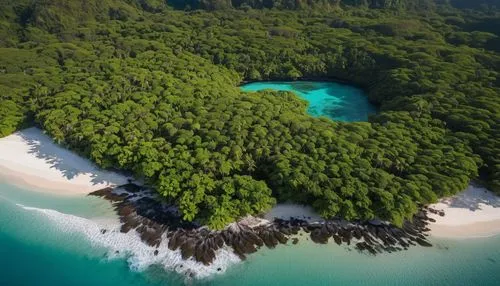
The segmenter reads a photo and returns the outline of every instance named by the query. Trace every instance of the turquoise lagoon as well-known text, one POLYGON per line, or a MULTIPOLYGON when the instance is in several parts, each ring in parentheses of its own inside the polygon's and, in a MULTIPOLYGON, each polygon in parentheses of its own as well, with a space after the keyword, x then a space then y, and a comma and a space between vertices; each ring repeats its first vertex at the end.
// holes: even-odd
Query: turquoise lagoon
POLYGON ((241 86, 242 91, 252 92, 264 90, 290 91, 309 102, 308 113, 314 117, 325 116, 333 120, 349 122, 362 121, 367 121, 369 115, 375 113, 376 109, 368 100, 363 90, 350 85, 334 82, 311 81, 276 82, 259 82, 249 83, 241 86))
POLYGON ((101 222, 113 217, 109 203, 98 198, 82 197, 69 198, 44 194, 0 182, 0 285, 12 286, 19 285, 135 285, 139 286, 154 285, 312 285, 498 285, 500 278, 500 236, 460 240, 431 239, 436 247, 428 248, 416 247, 404 252, 371 256, 359 253, 347 247, 340 247, 332 243, 325 245, 316 245, 303 238, 298 245, 280 246, 273 250, 265 249, 251 256, 245 261, 228 265, 226 272, 201 279, 189 280, 172 270, 164 271, 164 265, 144 262, 149 267, 139 268, 136 262, 146 259, 154 259, 153 255, 140 257, 142 253, 123 250, 124 256, 113 257, 115 246, 96 243, 95 238, 84 234, 92 224, 82 222, 101 222))
MULTIPOLYGON (((435 246, 431 248, 415 247, 403 252, 371 256, 331 243, 327 245, 315 245, 303 237, 298 245, 282 245, 273 250, 264 249, 248 257, 247 261, 239 262, 228 252, 221 256, 218 266, 208 268, 180 260, 178 255, 162 245, 158 257, 134 235, 130 233, 126 235, 119 233, 116 217, 109 202, 98 198, 82 196, 64 197, 38 192, 33 189, 16 187, 0 180, 0 286, 61 285, 145 286, 168 285, 226 285, 230 286, 263 285, 411 285, 500 285, 500 236, 463 240, 431 239, 435 246), (185 274, 180 274, 187 268, 205 278, 187 279, 185 274)), ((361 90, 341 84, 324 82, 285 82, 281 83, 254 83, 243 86, 243 90, 260 90, 269 88, 279 90, 291 90, 310 102, 309 112, 314 116, 324 115, 334 120, 351 121, 364 121, 376 109, 368 103, 361 90)))

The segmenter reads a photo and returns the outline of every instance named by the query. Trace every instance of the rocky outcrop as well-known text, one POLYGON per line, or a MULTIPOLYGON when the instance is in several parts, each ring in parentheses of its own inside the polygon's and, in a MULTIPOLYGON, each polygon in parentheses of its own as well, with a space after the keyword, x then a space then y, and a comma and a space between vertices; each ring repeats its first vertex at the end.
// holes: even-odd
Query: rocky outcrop
MULTIPOLYGON (((301 233, 307 233, 312 241, 320 244, 335 243, 339 245, 351 245, 359 251, 374 255, 378 253, 404 250, 417 245, 425 247, 433 246, 426 239, 429 229, 427 225, 433 220, 427 216, 428 212, 445 215, 440 211, 424 207, 413 217, 412 221, 405 221, 401 228, 381 221, 350 222, 339 218, 328 220, 321 223, 311 223, 294 217, 288 220, 276 219, 272 222, 248 218, 232 224, 222 231, 214 231, 194 223, 183 221, 175 207, 156 200, 154 194, 134 184, 128 184, 115 189, 107 188, 95 192, 91 194, 111 201, 120 218, 122 225, 120 231, 125 233, 134 230, 138 232, 142 240, 149 245, 157 248, 163 243, 167 243, 170 250, 180 250, 183 259, 193 259, 206 265, 212 264, 220 248, 230 248, 242 261, 249 254, 256 252, 260 247, 274 248, 281 244, 287 244, 291 238, 292 244, 298 244, 301 233)), ((153 253, 158 256, 158 249, 153 253)))

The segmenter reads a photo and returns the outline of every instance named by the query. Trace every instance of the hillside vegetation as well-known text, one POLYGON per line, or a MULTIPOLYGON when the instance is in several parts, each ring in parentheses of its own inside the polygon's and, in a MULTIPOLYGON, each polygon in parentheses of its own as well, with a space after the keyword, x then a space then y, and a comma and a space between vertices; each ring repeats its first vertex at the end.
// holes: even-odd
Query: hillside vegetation
POLYGON ((3 1, 0 13, 0 137, 26 126, 38 124, 58 142, 88 157, 101 166, 128 171, 146 180, 167 200, 177 204, 185 220, 196 220, 217 229, 244 215, 263 213, 278 201, 290 201, 311 205, 324 217, 340 216, 350 219, 383 218, 399 224, 414 213, 420 204, 432 202, 463 190, 473 178, 481 180, 493 190, 500 191, 500 46, 498 1, 487 1, 463 11, 453 6, 460 1, 245 1, 197 1, 111 0, 101 1, 37 0, 3 1), (237 86, 244 80, 298 79, 303 77, 343 79, 364 87, 370 100, 381 108, 368 122, 348 123, 334 122, 326 118, 314 118, 306 114, 307 103, 288 92, 242 93, 237 86))

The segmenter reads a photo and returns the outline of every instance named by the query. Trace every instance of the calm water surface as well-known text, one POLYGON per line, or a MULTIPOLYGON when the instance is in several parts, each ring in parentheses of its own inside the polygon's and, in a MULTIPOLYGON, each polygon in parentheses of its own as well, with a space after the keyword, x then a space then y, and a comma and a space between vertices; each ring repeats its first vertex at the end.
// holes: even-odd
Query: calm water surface
MULTIPOLYGON (((413 248, 405 252, 381 255, 374 257, 359 253, 346 247, 339 247, 333 244, 317 246, 304 238, 297 246, 281 246, 274 250, 264 249, 249 257, 247 261, 230 265, 225 273, 200 280, 188 280, 173 271, 166 271, 158 265, 142 268, 136 265, 147 265, 148 255, 140 251, 113 258, 110 253, 115 253, 117 245, 102 243, 99 230, 92 232, 88 231, 94 223, 117 219, 110 204, 102 199, 84 196, 74 197, 63 197, 45 194, 0 182, 0 285, 12 286, 19 285, 105 285, 134 286, 159 285, 274 285, 473 285, 500 285, 500 236, 488 238, 465 240, 434 240, 435 248, 413 248)), ((345 121, 366 121, 369 115, 374 113, 375 109, 368 101, 361 90, 347 85, 328 82, 263 82, 249 84, 242 87, 246 92, 267 89, 292 91, 310 103, 308 111, 312 116, 326 116, 334 120, 345 121)), ((133 240, 129 246, 142 250, 133 240)))
POLYGON ((107 250, 96 246, 87 238, 78 234, 62 231, 61 226, 39 213, 23 208, 27 206, 36 208, 51 209, 89 219, 100 219, 113 216, 109 204, 101 199, 84 197, 64 198, 38 193, 0 182, 0 285, 141 285, 245 285, 499 285, 500 277, 500 236, 488 238, 465 240, 434 240, 435 248, 413 248, 405 252, 380 255, 375 257, 362 254, 348 248, 334 245, 316 245, 305 239, 296 246, 281 246, 273 250, 265 249, 249 257, 247 261, 229 267, 226 273, 197 281, 187 281, 177 273, 163 271, 160 267, 151 267, 142 271, 134 271, 130 269, 129 257, 110 259, 106 256, 107 250))
POLYGON ((349 122, 362 121, 367 121, 369 115, 376 113, 376 108, 368 100, 363 90, 349 85, 333 82, 307 81, 296 81, 292 82, 257 82, 251 83, 241 86, 241 90, 250 92, 268 89, 282 91, 291 91, 309 102, 308 113, 316 117, 325 116, 333 120, 349 122))

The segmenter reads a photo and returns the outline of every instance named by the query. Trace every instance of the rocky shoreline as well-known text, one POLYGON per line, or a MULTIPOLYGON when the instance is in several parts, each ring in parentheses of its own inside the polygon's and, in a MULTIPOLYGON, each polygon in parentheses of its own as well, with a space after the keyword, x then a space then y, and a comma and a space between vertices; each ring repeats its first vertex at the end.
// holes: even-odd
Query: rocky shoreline
MULTIPOLYGON (((428 224, 434 220, 428 217, 428 212, 445 216, 442 211, 424 207, 414 216, 412 221, 405 221, 402 228, 380 221, 360 221, 350 222, 339 218, 318 222, 311 223, 301 218, 277 219, 271 222, 260 218, 248 217, 231 224, 223 230, 215 231, 194 223, 182 221, 175 207, 161 202, 156 197, 151 191, 132 183, 113 188, 105 188, 89 194, 103 198, 111 201, 120 219, 121 225, 120 231, 124 233, 134 230, 139 234, 142 240, 150 246, 158 248, 166 237, 169 250, 180 250, 183 259, 193 259, 206 265, 210 265, 216 257, 216 251, 222 248, 229 248, 243 261, 247 255, 255 252, 262 247, 274 248, 281 244, 287 244, 290 240, 293 245, 299 243, 299 237, 308 236, 314 243, 325 244, 332 240, 339 245, 351 245, 359 251, 375 255, 379 253, 405 250, 412 246, 419 245, 425 247, 432 246, 427 239, 429 229, 428 224)), ((108 230, 102 229, 103 234, 108 230)), ((159 254, 156 249, 155 255, 159 254)))

